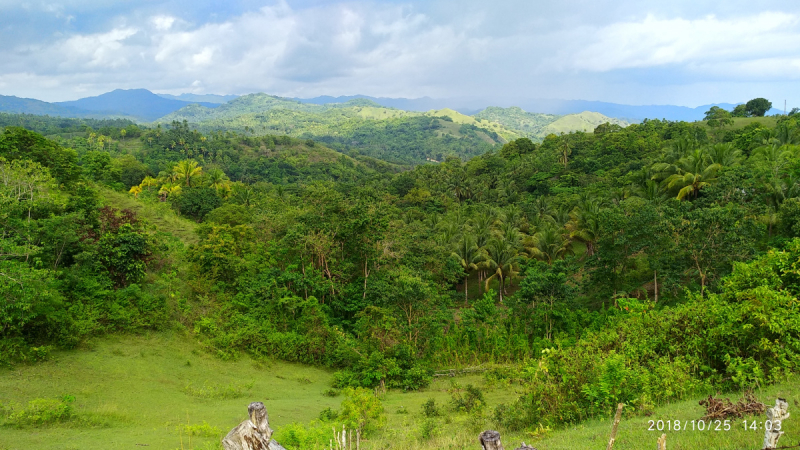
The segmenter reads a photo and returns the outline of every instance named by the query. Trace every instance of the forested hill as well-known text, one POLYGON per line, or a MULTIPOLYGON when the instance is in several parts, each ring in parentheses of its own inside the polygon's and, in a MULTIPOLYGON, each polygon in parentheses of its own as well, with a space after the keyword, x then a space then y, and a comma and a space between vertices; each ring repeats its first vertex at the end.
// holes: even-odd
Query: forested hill
POLYGON ((496 123, 480 122, 451 110, 433 111, 426 113, 417 113, 382 107, 369 100, 357 99, 341 104, 316 105, 264 94, 251 94, 236 99, 213 109, 200 106, 189 106, 158 120, 162 123, 185 120, 202 131, 231 130, 252 135, 283 134, 305 139, 313 139, 342 152, 354 152, 398 164, 417 164, 432 160, 441 161, 450 155, 464 159, 484 153, 521 135, 496 123))
POLYGON ((13 126, 0 133, 0 299, 0 363, 47 359, 52 349, 74 347, 102 333, 180 329, 222 359, 246 353, 335 369, 334 386, 415 390, 430 384, 434 370, 485 363, 487 381, 514 385, 517 397, 490 412, 507 430, 555 428, 608 414, 619 402, 631 405, 631 414, 648 414, 655 405, 700 394, 762 386, 800 371, 800 124, 796 115, 775 118, 770 127, 745 117, 724 126, 654 120, 628 126, 601 125, 592 133, 552 134, 539 143, 520 137, 465 161, 455 157, 405 170, 360 155, 344 156, 313 140, 276 135, 255 136, 229 131, 201 132, 180 121, 146 130, 133 125, 47 137, 13 126), (142 217, 162 217, 180 215, 174 222, 149 222, 142 217))
POLYGON ((497 107, 489 107, 472 116, 479 120, 485 120, 497 123, 535 141, 540 141, 549 134, 568 133, 578 131, 591 132, 599 125, 606 123, 618 125, 624 127, 628 125, 627 121, 607 117, 599 113, 587 111, 580 113, 561 116, 552 114, 531 113, 525 111, 518 107, 503 108, 497 107))

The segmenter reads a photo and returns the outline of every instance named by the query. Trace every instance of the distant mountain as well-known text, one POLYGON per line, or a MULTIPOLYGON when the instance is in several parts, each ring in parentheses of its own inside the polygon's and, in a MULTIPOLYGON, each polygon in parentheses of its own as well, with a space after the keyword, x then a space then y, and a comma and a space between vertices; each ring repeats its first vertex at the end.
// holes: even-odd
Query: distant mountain
POLYGON ((202 103, 206 103, 223 104, 240 96, 236 95, 226 95, 204 94, 196 94, 184 93, 177 96, 168 94, 155 94, 167 99, 178 100, 187 102, 202 103))
MULTIPOLYGON (((178 110, 190 104, 189 102, 164 98, 145 89, 134 89, 128 90, 118 89, 98 96, 83 98, 75 101, 61 102, 55 104, 82 110, 113 113, 115 112, 134 117, 147 122, 153 121, 170 113, 178 110)), ((198 103, 204 106, 213 108, 219 105, 214 103, 198 103)))
MULTIPOLYGON (((517 106, 525 110, 541 114, 559 115, 578 114, 584 111, 594 111, 609 117, 622 119, 628 122, 639 122, 644 119, 665 119, 675 121, 693 121, 702 120, 706 111, 712 106, 718 106, 730 111, 737 105, 726 103, 704 105, 694 108, 671 105, 629 105, 595 101, 548 99, 521 99, 514 101, 515 105, 506 105, 510 107, 517 106)), ((498 103, 482 100, 449 98, 451 99, 435 99, 427 97, 413 99, 372 97, 361 95, 335 97, 325 96, 306 99, 295 99, 301 102, 317 104, 343 103, 349 100, 360 98, 372 100, 382 106, 422 112, 434 109, 451 108, 463 114, 471 115, 486 109, 489 103, 498 103)), ((768 114, 779 114, 784 111, 773 108, 768 114)))
POLYGON ((325 105, 333 103, 344 103, 358 99, 364 99, 369 100, 381 106, 389 108, 394 108, 409 111, 424 112, 436 109, 452 108, 464 114, 470 114, 469 108, 463 108, 454 104, 449 99, 435 99, 427 97, 412 99, 398 98, 373 97, 362 95, 355 95, 351 96, 342 96, 336 97, 326 96, 322 96, 306 99, 297 98, 293 99, 303 103, 307 103, 321 105, 325 105))
POLYGON ((88 114, 88 111, 80 111, 75 108, 71 108, 41 101, 36 99, 22 98, 14 96, 4 96, 0 95, 0 111, 12 113, 24 113, 40 115, 63 116, 77 117, 81 114, 88 114))
POLYGON ((533 113, 527 112, 518 107, 503 108, 497 107, 489 107, 472 116, 477 120, 495 122, 506 128, 517 132, 521 135, 538 140, 549 134, 569 133, 575 131, 582 131, 591 132, 599 125, 606 122, 619 125, 624 127, 630 124, 626 121, 609 117, 596 112, 584 111, 578 114, 570 114, 562 116, 551 114, 533 113))
POLYGON ((370 99, 362 97, 353 98, 343 103, 316 104, 264 94, 251 94, 242 96, 212 109, 199 105, 191 105, 159 119, 161 123, 186 120, 201 130, 232 130, 255 135, 268 134, 287 135, 303 139, 311 139, 346 154, 367 156, 398 164, 418 164, 431 160, 440 161, 451 155, 466 159, 485 152, 521 135, 494 122, 480 121, 450 109, 436 109, 425 112, 417 112, 385 107, 370 99))

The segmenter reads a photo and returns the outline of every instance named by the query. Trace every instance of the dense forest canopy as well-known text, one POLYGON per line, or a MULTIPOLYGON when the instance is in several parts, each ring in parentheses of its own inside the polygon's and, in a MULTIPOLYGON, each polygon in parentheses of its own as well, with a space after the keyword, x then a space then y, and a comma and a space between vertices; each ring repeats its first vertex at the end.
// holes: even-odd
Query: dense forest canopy
MULTIPOLYGON (((773 128, 756 121, 738 124, 712 110, 707 124, 649 120, 626 127, 604 123, 592 133, 550 134, 539 143, 523 137, 500 144, 446 143, 440 153, 425 136, 452 122, 434 117, 399 118, 385 125, 397 139, 381 142, 363 124, 341 132, 347 137, 313 140, 303 136, 195 129, 182 121, 148 128, 121 121, 93 121, 0 114, 0 224, 0 362, 43 358, 54 347, 73 347, 89 337, 110 332, 181 327, 223 359, 246 352, 335 368, 335 385, 416 389, 428 385, 433 368, 487 362, 513 364, 517 370, 494 370, 491 377, 524 379, 519 400, 497 408, 507 427, 575 423, 624 401, 641 409, 709 389, 740 388, 772 382, 798 369, 800 268, 800 128, 797 115, 778 117, 773 128), (107 201, 112 192, 143 208, 168 208, 197 225, 192 237, 145 221, 137 212, 107 201), (369 152, 349 152, 351 141, 372 142, 369 152), (404 164, 433 156, 438 162, 412 167, 404 164)), ((458 125, 463 136, 487 132, 458 125)))

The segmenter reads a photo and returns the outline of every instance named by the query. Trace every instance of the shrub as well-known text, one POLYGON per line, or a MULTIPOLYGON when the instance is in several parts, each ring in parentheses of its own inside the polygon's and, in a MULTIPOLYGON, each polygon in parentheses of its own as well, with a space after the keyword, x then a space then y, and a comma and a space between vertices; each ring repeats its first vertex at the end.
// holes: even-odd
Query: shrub
POLYGON ((386 419, 383 406, 381 402, 370 390, 362 388, 348 388, 343 391, 347 397, 341 404, 341 411, 339 415, 339 419, 344 422, 348 429, 360 429, 363 437, 367 432, 381 428, 385 425, 386 419))
POLYGON ((429 418, 441 416, 441 412, 436 404, 435 399, 430 398, 423 404, 422 408, 422 412, 424 416, 429 418))
POLYGON ((432 438, 436 436, 441 430, 439 425, 437 421, 431 418, 427 418, 422 421, 419 428, 421 437, 424 441, 432 438))
POLYGON ((70 395, 65 395, 57 399, 51 399, 39 398, 29 401, 26 407, 22 408, 7 408, 7 415, 6 424, 18 428, 33 427, 52 424, 67 421, 72 417, 73 413, 72 403, 75 401, 75 397, 70 395))
POLYGON ((463 389, 455 382, 450 392, 451 396, 451 404, 454 411, 464 411, 468 412, 477 406, 484 405, 486 403, 481 389, 473 385, 469 384, 463 389))

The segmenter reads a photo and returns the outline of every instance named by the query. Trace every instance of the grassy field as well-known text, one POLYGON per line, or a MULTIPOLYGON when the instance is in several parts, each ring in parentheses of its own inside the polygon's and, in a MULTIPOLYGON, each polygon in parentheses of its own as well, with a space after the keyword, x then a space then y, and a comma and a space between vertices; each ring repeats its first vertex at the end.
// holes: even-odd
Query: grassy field
MULTIPOLYGON (((108 337, 89 344, 87 348, 55 354, 52 361, 0 370, 0 405, 23 404, 35 398, 53 398, 67 394, 75 396, 75 418, 62 424, 30 429, 0 428, 0 449, 82 450, 139 448, 162 449, 219 449, 220 437, 246 417, 246 405, 252 401, 264 401, 270 414, 270 423, 280 437, 281 428, 293 422, 308 424, 325 408, 338 409, 343 396, 331 397, 323 393, 330 388, 331 372, 316 368, 276 361, 241 358, 235 361, 221 361, 206 354, 188 338, 178 333, 154 333, 149 335, 108 337)), ((388 426, 362 445, 369 449, 478 449, 477 436, 482 429, 496 428, 488 413, 495 405, 516 399, 519 386, 486 384, 479 374, 466 377, 438 378, 427 390, 410 393, 390 391, 382 397, 388 426), (478 385, 484 390, 488 408, 484 416, 449 413, 428 423, 434 437, 422 439, 422 404, 432 397, 445 412, 450 397, 447 391, 453 383, 478 385)), ((501 431, 506 449, 513 449, 523 440, 541 450, 574 449, 605 449, 612 422, 606 417, 563 430, 535 434, 501 431)), ((698 420, 705 410, 694 400, 659 407, 651 417, 626 417, 621 421, 615 450, 653 448, 661 432, 648 430, 650 420, 698 420)), ((730 431, 666 431, 670 450, 688 449, 709 450, 759 449, 763 431, 745 430, 740 419, 733 419, 730 431)), ((800 379, 793 380, 755 392, 762 401, 773 405, 776 395, 789 399, 791 412, 800 397, 800 379)), ((794 444, 800 439, 800 419, 790 418, 784 425, 783 445, 794 444)))
MULTIPOLYGON (((733 119, 733 125, 724 127, 722 129, 720 132, 733 129, 734 130, 743 128, 746 126, 756 122, 766 127, 774 128, 776 126, 778 118, 774 116, 767 116, 765 117, 734 118, 733 119)), ((700 121, 709 131, 713 129, 707 125, 707 121, 700 121)))
POLYGON ((105 205, 120 209, 129 209, 135 212, 139 217, 143 218, 156 227, 160 231, 166 232, 178 238, 185 244, 192 244, 198 242, 198 237, 195 231, 197 224, 190 220, 178 216, 168 203, 147 203, 133 199, 129 193, 119 192, 106 188, 101 188, 101 195, 105 205))

